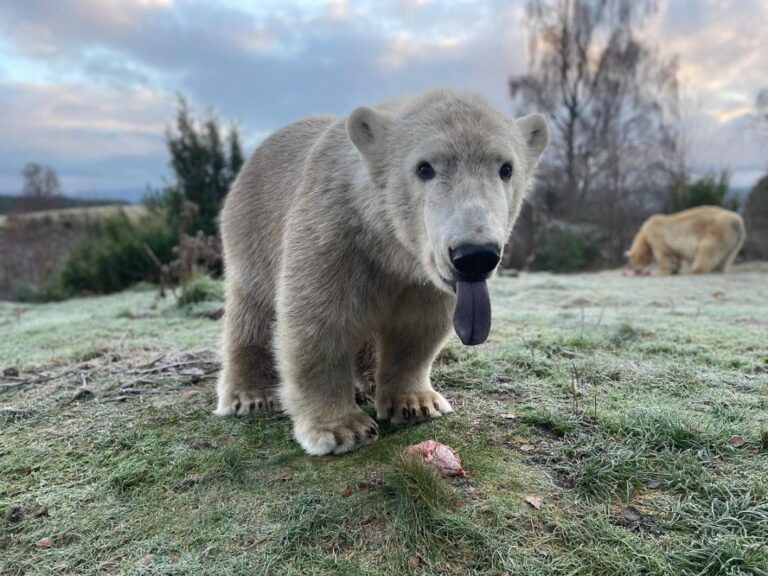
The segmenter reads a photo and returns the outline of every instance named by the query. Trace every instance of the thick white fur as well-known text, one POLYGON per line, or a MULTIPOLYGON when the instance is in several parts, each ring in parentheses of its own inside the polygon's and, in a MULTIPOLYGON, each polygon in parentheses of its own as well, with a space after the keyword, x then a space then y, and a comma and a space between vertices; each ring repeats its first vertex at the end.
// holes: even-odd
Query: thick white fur
POLYGON ((539 156, 549 140, 546 122, 540 114, 516 120, 496 110, 478 96, 445 89, 372 108, 357 108, 346 121, 316 116, 289 125, 268 138, 245 164, 227 199, 222 214, 227 296, 224 335, 224 367, 217 385, 218 415, 243 414, 256 409, 275 409, 276 395, 283 410, 292 418, 295 437, 309 454, 342 453, 376 439, 377 423, 355 404, 355 357, 365 344, 375 346, 376 418, 397 421, 430 419, 452 411, 449 403, 430 384, 431 365, 450 329, 455 297, 448 248, 464 243, 503 245, 516 218, 539 156), (416 166, 425 160, 433 165, 437 177, 425 183, 416 176, 416 166), (507 183, 498 176, 502 163, 511 161, 515 173, 507 183))

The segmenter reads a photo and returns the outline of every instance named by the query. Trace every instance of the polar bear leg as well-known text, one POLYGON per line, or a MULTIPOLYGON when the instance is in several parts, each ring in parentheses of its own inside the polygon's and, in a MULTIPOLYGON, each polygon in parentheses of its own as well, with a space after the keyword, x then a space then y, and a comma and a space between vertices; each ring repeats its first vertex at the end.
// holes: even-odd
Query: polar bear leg
POLYGON ((355 403, 355 381, 353 375, 354 358, 350 352, 348 337, 340 327, 325 326, 325 330, 317 328, 322 324, 302 315, 300 320, 292 322, 290 318, 278 318, 276 329, 276 349, 282 378, 279 389, 281 405, 292 419, 294 436, 301 446, 311 455, 338 454, 350 451, 376 440, 378 436, 378 424, 355 403))
POLYGON ((216 387, 218 403, 214 414, 222 416, 247 414, 253 411, 272 411, 278 409, 276 390, 278 378, 269 338, 269 334, 274 315, 270 304, 260 304, 230 281, 227 294, 223 338, 223 348, 224 362, 216 387))
POLYGON ((453 303, 449 296, 426 294, 424 290, 412 289, 404 294, 396 306, 396 314, 380 331, 377 350, 378 360, 376 380, 376 406, 378 419, 388 419, 395 423, 410 421, 420 421, 438 417, 452 411, 450 404, 441 394, 434 390, 430 382, 431 366, 450 330, 450 311, 453 303))

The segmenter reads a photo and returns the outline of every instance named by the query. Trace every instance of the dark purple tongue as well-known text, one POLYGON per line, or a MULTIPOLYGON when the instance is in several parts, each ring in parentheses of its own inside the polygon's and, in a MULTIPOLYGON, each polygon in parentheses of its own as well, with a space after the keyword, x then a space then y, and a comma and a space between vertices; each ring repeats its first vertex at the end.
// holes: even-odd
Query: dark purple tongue
POLYGON ((472 282, 458 280, 457 285, 457 300, 453 318, 454 329, 464 345, 477 345, 482 343, 487 339, 491 324, 491 305, 486 281, 472 282))

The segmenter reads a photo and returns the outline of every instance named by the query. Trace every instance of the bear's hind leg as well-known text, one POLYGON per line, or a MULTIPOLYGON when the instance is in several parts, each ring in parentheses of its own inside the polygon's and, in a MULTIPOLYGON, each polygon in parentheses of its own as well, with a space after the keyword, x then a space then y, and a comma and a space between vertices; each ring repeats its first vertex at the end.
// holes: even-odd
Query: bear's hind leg
POLYGON ((397 313, 380 331, 377 350, 378 362, 376 381, 376 406, 378 419, 388 419, 395 423, 425 420, 438 417, 453 411, 448 401, 432 387, 430 380, 431 366, 450 330, 451 299, 447 296, 414 289, 399 301, 396 307, 397 313))
POLYGON ((253 411, 272 411, 278 409, 276 390, 278 378, 270 340, 270 329, 273 322, 274 313, 271 306, 258 303, 231 284, 228 291, 225 312, 225 323, 223 348, 224 362, 216 388, 218 400, 216 414, 222 416, 247 414, 253 411))
POLYGON ((691 274, 704 274, 712 272, 716 265, 723 257, 721 248, 717 240, 705 239, 700 243, 694 260, 691 269, 691 274))
POLYGON ((368 402, 375 389, 375 376, 377 363, 375 341, 372 339, 367 339, 360 348, 355 358, 355 380, 357 391, 357 398, 359 402, 364 403, 368 402))

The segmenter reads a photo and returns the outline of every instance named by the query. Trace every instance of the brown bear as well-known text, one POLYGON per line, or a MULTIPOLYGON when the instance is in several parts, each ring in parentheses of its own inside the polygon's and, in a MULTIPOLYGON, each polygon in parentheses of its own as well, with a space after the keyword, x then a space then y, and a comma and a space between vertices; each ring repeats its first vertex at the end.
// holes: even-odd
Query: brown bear
POLYGON ((715 272, 727 272, 743 245, 746 238, 746 230, 742 216, 732 211, 714 206, 700 206, 669 215, 654 215, 644 223, 635 237, 631 247, 627 253, 629 266, 636 272, 642 271, 655 260, 661 275, 675 274, 683 270, 686 265, 690 265, 690 273, 697 274, 715 272))

